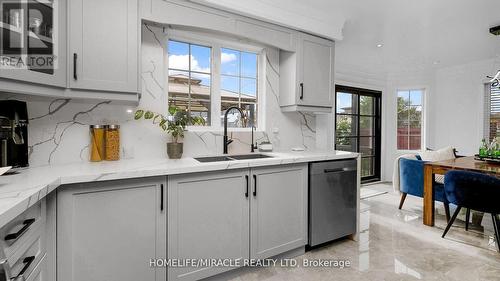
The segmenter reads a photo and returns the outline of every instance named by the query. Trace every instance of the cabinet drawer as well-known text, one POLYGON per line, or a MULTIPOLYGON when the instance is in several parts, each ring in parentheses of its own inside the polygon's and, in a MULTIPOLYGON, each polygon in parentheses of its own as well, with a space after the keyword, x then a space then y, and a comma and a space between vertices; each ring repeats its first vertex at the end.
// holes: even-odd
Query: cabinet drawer
POLYGON ((45 198, 31 207, 6 225, 0 229, 0 249, 2 249, 7 259, 10 259, 13 254, 18 251, 23 251, 19 249, 29 247, 29 237, 40 236, 41 231, 41 226, 45 225, 45 198), (38 235, 34 233, 36 229, 38 231, 38 235))
POLYGON ((44 255, 41 260, 36 266, 26 280, 27 281, 48 281, 47 277, 46 262, 46 256, 44 255))
MULTIPOLYGON (((29 237, 28 241, 24 243, 21 246, 18 251, 14 252, 8 259, 11 275, 13 277, 19 277, 23 276, 25 278, 30 275, 43 258, 46 252, 45 245, 45 236, 42 230, 41 226, 38 226, 29 237)), ((22 277, 20 280, 24 280, 22 277)))

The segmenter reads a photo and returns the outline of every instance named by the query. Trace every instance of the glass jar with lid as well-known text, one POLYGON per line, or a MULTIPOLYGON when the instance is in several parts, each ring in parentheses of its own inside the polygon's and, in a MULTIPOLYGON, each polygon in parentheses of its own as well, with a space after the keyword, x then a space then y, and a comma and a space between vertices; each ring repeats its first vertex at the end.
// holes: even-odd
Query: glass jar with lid
POLYGON ((106 129, 105 138, 105 160, 110 161, 115 161, 120 159, 120 131, 119 133, 120 126, 118 125, 108 125, 106 129))
POLYGON ((105 157, 105 134, 106 126, 104 125, 91 125, 89 126, 90 134, 90 144, 89 148, 90 154, 90 161, 93 162, 98 162, 102 161, 105 157))

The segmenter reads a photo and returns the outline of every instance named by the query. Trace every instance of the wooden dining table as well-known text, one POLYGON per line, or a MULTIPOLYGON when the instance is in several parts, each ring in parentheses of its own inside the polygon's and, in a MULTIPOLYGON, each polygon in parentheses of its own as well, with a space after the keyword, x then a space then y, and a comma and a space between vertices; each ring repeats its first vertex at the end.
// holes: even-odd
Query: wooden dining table
POLYGON ((428 226, 434 226, 435 218, 434 219, 435 208, 435 204, 433 186, 435 175, 439 174, 443 175, 450 170, 461 170, 470 171, 493 175, 493 176, 500 177, 500 163, 493 163, 479 160, 475 160, 473 156, 469 157, 461 157, 449 160, 430 162, 425 163, 424 168, 424 191, 423 214, 423 223, 428 226))

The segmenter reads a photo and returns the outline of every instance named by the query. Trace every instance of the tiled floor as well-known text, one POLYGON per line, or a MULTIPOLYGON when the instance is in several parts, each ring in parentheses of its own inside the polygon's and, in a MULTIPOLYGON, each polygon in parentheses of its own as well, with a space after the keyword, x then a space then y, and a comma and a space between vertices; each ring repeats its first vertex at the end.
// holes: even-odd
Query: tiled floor
MULTIPOLYGON (((297 259, 300 265, 302 259, 323 259, 348 260, 352 263, 351 267, 342 269, 338 268, 271 267, 252 270, 241 275, 233 280, 469 280, 500 280, 500 254, 496 250, 492 234, 484 234, 476 228, 466 232, 463 227, 463 223, 457 222, 445 239, 440 238, 446 222, 443 216, 437 215, 436 226, 432 228, 422 225, 422 199, 409 196, 402 211, 398 210, 399 196, 393 192, 391 186, 384 184, 370 185, 370 188, 390 191, 385 194, 362 200, 361 229, 360 241, 342 240, 309 252, 297 259)), ((492 220, 488 214, 484 219, 492 220)), ((442 208, 439 203, 435 206, 442 208)))

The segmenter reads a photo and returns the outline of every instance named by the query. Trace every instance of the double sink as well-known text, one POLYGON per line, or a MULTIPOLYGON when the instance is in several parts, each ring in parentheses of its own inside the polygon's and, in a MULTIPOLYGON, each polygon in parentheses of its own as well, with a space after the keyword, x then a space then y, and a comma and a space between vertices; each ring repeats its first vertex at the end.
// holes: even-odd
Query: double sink
POLYGON ((272 156, 261 154, 245 154, 243 155, 238 155, 218 156, 203 157, 193 158, 196 160, 203 163, 214 162, 228 161, 241 160, 261 159, 266 158, 272 158, 272 156))

